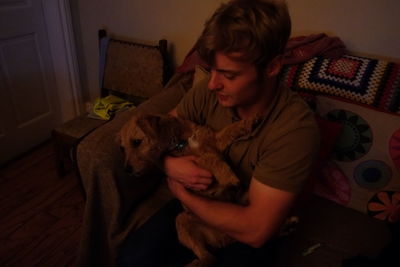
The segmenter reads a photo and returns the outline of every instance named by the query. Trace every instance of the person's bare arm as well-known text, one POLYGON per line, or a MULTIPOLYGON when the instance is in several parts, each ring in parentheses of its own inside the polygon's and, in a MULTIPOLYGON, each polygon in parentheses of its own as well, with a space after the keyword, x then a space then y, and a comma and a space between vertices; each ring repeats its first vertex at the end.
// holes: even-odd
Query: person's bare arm
POLYGON ((239 241, 255 247, 261 246, 277 232, 279 228, 286 218, 296 198, 295 194, 277 189, 261 183, 253 178, 250 185, 249 192, 249 201, 248 205, 244 206, 226 202, 221 202, 212 200, 193 194, 188 191, 179 183, 172 179, 168 180, 170 189, 178 199, 195 214, 210 225, 229 235, 239 241))

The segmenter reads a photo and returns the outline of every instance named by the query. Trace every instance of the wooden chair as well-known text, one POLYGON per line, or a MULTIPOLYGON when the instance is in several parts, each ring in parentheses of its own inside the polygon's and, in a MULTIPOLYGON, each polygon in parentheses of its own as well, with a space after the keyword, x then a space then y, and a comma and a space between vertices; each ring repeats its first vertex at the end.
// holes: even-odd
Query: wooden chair
MULTIPOLYGON (((99 32, 99 75, 101 96, 104 97, 110 94, 120 97, 137 105, 145 100, 161 91, 170 77, 167 55, 167 41, 163 39, 159 41, 158 45, 148 45, 109 37, 103 28, 99 32)), ((85 114, 69 121, 52 130, 52 137, 54 144, 56 155, 56 161, 58 172, 61 177, 65 175, 68 169, 76 169, 76 147, 83 138, 108 121, 91 118, 85 114)))

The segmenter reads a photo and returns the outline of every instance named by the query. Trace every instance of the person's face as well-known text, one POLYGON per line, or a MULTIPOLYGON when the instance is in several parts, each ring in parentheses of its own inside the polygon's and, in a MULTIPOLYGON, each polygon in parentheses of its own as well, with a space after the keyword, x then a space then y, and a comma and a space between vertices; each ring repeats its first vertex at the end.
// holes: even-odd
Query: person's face
MULTIPOLYGON (((259 73, 253 64, 248 63, 235 60, 226 54, 217 52, 215 56, 215 60, 214 65, 211 70, 211 76, 208 84, 208 88, 216 93, 219 104, 225 107, 231 107, 246 108, 256 103, 263 94, 263 85, 259 77, 259 73)), ((233 54, 228 54, 231 56, 235 56, 234 52, 233 54)))

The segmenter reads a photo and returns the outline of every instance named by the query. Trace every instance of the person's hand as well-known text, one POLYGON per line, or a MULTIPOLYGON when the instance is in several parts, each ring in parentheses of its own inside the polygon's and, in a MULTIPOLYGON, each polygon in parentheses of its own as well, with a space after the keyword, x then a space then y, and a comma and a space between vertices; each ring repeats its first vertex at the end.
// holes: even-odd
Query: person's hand
POLYGON ((181 200, 181 198, 183 195, 183 194, 187 193, 187 191, 184 185, 180 182, 172 178, 168 177, 167 176, 167 180, 168 186, 173 195, 177 198, 181 200))
POLYGON ((199 191, 207 189, 209 185, 213 182, 213 178, 212 174, 208 171, 204 169, 199 167, 195 162, 195 156, 173 157, 166 156, 164 163, 165 172, 169 178, 181 183, 184 187, 199 191))

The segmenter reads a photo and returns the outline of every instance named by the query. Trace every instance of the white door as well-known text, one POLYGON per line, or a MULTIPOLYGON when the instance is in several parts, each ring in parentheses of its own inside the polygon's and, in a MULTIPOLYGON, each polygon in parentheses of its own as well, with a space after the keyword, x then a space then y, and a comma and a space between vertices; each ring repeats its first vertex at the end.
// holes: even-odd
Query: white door
POLYGON ((0 0, 0 165, 24 152, 50 137, 51 132, 60 116, 60 112, 57 97, 57 91, 42 5, 42 0, 0 0))

